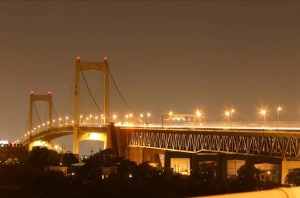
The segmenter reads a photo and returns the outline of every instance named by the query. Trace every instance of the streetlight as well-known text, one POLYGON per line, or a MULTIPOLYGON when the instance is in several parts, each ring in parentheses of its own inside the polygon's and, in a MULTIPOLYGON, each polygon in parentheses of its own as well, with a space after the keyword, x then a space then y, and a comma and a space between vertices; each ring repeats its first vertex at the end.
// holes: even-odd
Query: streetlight
POLYGON ((81 122, 81 120, 83 117, 82 113, 79 118, 79 125, 81 122))
POLYGON ((100 121, 101 124, 103 124, 104 118, 103 114, 101 114, 100 117, 101 120, 100 121))
POLYGON ((229 111, 225 111, 225 113, 224 113, 227 118, 227 124, 229 127, 230 117, 230 112, 229 111))
POLYGON ((195 112, 196 118, 198 118, 199 126, 200 126, 201 119, 202 113, 202 112, 198 110, 195 112))
POLYGON ((259 113, 263 118, 263 126, 265 126, 265 121, 267 120, 265 120, 267 112, 268 111, 264 108, 262 108, 259 112, 259 113))
POLYGON ((86 120, 86 125, 88 125, 89 117, 87 115, 86 120))
POLYGON ((151 113, 149 111, 147 114, 147 124, 149 124, 149 118, 151 117, 151 113))
POLYGON ((65 117, 66 123, 66 125, 68 125, 68 121, 69 117, 67 116, 65 117))
POLYGON ((59 118, 59 123, 58 121, 59 125, 60 128, 61 125, 60 123, 62 119, 60 116, 59 118))
POLYGON ((229 127, 230 123, 232 126, 232 118, 233 114, 235 111, 235 109, 230 109, 232 110, 226 110, 224 113, 227 118, 227 123, 229 127))
POLYGON ((282 107, 278 106, 277 109, 277 128, 278 130, 279 122, 279 117, 280 119, 279 115, 280 117, 280 112, 282 109, 282 107))
POLYGON ((142 113, 141 112, 140 117, 141 120, 144 124, 144 114, 142 113))
POLYGON ((91 114, 89 115, 90 125, 94 124, 93 123, 92 118, 94 116, 91 114))
POLYGON ((98 126, 98 116, 96 116, 98 115, 94 116, 96 126, 97 124, 98 126))
POLYGON ((113 121, 116 122, 117 116, 118 115, 114 114, 113 114, 112 118, 113 116, 113 121))

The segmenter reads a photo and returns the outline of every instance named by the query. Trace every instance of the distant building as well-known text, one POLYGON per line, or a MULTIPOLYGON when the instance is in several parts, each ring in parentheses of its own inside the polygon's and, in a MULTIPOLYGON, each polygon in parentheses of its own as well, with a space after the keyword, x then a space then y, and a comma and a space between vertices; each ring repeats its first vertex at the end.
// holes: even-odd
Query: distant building
POLYGON ((28 155, 28 154, 24 146, 20 144, 13 144, 9 143, 6 141, 0 140, 2 141, 2 145, 0 141, 0 163, 1 163, 9 159, 13 159, 18 161, 22 161, 26 159, 28 155))
POLYGON ((64 166, 48 166, 44 169, 47 171, 54 171, 64 173, 62 174, 67 175, 68 171, 68 167, 64 166))
POLYGON ((107 167, 101 167, 100 171, 101 173, 101 178, 103 179, 108 178, 108 176, 113 174, 117 174, 117 166, 109 166, 107 167))

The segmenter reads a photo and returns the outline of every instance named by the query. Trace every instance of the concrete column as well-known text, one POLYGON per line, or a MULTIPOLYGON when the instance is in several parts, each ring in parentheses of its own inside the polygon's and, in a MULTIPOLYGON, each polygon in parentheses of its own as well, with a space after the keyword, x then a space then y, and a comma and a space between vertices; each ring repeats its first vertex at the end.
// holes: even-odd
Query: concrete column
POLYGON ((284 158, 284 160, 282 160, 280 167, 281 170, 280 171, 281 184, 284 184, 286 176, 287 176, 288 172, 288 169, 287 162, 284 158))
POLYGON ((223 155, 219 155, 217 162, 217 167, 216 176, 218 180, 226 180, 227 178, 227 171, 228 167, 227 166, 227 160, 225 156, 223 155))
POLYGON ((143 148, 135 147, 129 147, 128 150, 129 151, 128 158, 129 160, 134 161, 138 164, 139 164, 143 162, 143 148))
POLYGON ((285 179, 289 172, 289 170, 296 169, 296 168, 300 168, 300 161, 288 161, 284 159, 283 159, 280 166, 281 171, 280 172, 281 184, 284 184, 285 179))

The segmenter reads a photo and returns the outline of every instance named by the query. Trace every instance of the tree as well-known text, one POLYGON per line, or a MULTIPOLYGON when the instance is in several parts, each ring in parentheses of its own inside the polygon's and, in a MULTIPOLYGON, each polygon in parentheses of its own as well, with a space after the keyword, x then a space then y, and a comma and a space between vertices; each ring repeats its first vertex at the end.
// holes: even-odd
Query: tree
POLYGON ((294 169, 294 170, 288 173, 285 179, 285 183, 290 184, 292 184, 298 186, 300 185, 300 169, 294 169))
POLYGON ((60 159, 59 155, 56 151, 50 150, 46 148, 36 147, 37 148, 33 148, 33 149, 29 154, 29 160, 28 158, 29 163, 33 168, 38 169, 42 169, 46 166, 52 165, 56 166, 59 165, 60 161, 60 159))
POLYGON ((207 183, 205 182, 210 183, 215 182, 216 176, 216 164, 214 163, 201 162, 199 165, 199 167, 198 174, 202 182, 207 183))
POLYGON ((80 175, 84 177, 94 178, 98 178, 100 175, 100 168, 104 166, 110 166, 115 164, 116 162, 115 158, 116 159, 114 151, 111 149, 101 150, 100 152, 93 155, 91 157, 85 161, 85 165, 83 167, 80 171, 80 175))
POLYGON ((257 180, 257 175, 259 174, 259 170, 256 168, 255 167, 253 163, 245 161, 247 162, 242 166, 240 168, 238 171, 238 175, 237 180, 240 185, 242 191, 243 190, 253 190, 258 186, 259 182, 258 178, 257 180))
POLYGON ((70 166, 72 164, 79 163, 79 160, 75 154, 71 153, 65 153, 63 154, 62 154, 61 158, 62 158, 61 160, 63 165, 66 166, 70 166))

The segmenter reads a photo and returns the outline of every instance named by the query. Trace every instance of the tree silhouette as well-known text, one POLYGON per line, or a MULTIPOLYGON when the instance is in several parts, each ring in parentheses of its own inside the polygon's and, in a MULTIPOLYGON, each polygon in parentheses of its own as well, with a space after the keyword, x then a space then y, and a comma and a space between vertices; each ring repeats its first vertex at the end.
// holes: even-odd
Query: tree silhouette
POLYGON ((245 161, 247 162, 242 166, 240 168, 238 171, 238 175, 237 180, 240 185, 242 191, 247 190, 254 190, 259 184, 259 180, 257 179, 258 173, 259 175, 259 170, 256 168, 255 167, 253 163, 245 161))
POLYGON ((29 153, 29 157, 28 159, 29 163, 33 168, 38 169, 42 169, 46 166, 53 165, 57 166, 60 162, 60 158, 58 153, 55 151, 44 148, 36 147, 30 152, 29 153))
POLYGON ((79 163, 79 160, 75 154, 71 153, 65 153, 63 154, 62 154, 61 158, 62 158, 61 160, 63 165, 66 166, 70 166, 72 164, 79 163))

